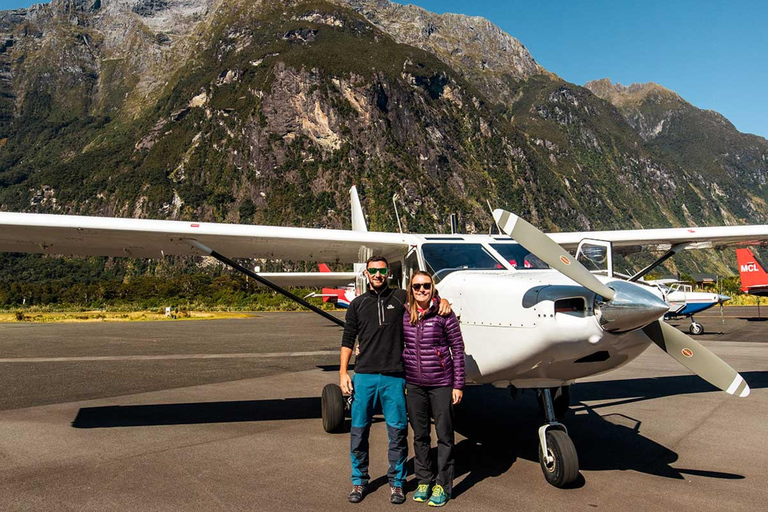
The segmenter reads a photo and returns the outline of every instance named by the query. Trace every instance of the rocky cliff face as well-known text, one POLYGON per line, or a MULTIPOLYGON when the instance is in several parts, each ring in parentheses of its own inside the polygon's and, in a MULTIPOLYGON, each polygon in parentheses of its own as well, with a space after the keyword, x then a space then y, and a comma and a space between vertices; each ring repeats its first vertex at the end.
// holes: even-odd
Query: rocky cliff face
POLYGON ((413 5, 401 5, 385 0, 336 0, 339 4, 349 6, 362 15, 370 22, 394 38, 397 42, 417 47, 436 55, 442 61, 480 86, 488 97, 511 101, 515 93, 513 84, 533 75, 547 73, 535 61, 522 43, 504 32, 484 18, 447 13, 442 15, 435 14, 413 5))
POLYGON ((675 93, 654 83, 634 84, 627 86, 611 83, 610 79, 602 79, 586 83, 585 87, 599 97, 609 102, 619 109, 629 123, 640 135, 645 140, 650 140, 659 135, 664 129, 665 124, 669 125, 671 118, 691 106, 675 93))
POLYGON ((311 226, 347 227, 348 186, 359 185, 372 229, 395 229, 390 200, 397 191, 408 231, 445 231, 450 212, 462 212, 468 231, 486 231, 492 226, 485 200, 523 214, 544 229, 600 229, 722 223, 766 222, 766 140, 739 134, 720 116, 695 109, 674 94, 657 87, 620 88, 607 83, 578 87, 541 68, 519 42, 485 20, 457 15, 436 15, 418 8, 371 0, 302 1, 190 0, 56 0, 50 5, 0 13, 0 208, 7 210, 195 219, 311 226), (702 166, 696 145, 678 152, 686 137, 712 137, 721 142, 706 146, 718 155, 702 166), (724 148, 735 140, 747 142, 737 151, 724 148))
POLYGON ((623 86, 604 79, 585 84, 593 93, 614 105, 644 141, 644 147, 659 160, 690 170, 691 175, 700 183, 699 190, 708 190, 707 199, 714 204, 717 198, 729 198, 730 210, 745 219, 763 219, 764 192, 768 173, 768 139, 738 132, 728 120, 717 112, 699 109, 688 103, 673 92, 653 83, 623 86))

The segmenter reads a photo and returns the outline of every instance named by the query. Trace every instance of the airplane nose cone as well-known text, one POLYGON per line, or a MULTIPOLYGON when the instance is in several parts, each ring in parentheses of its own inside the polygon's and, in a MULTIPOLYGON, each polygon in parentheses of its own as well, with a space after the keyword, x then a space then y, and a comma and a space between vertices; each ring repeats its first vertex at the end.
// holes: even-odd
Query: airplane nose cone
POLYGON ((719 295, 718 298, 718 302, 719 304, 723 304, 723 303, 731 300, 731 297, 726 295, 719 295))
POLYGON ((656 295, 640 286, 632 283, 621 281, 613 281, 607 285, 616 291, 614 298, 599 306, 600 314, 600 324, 605 331, 616 333, 627 332, 644 326, 662 317, 669 309, 669 305, 656 295))

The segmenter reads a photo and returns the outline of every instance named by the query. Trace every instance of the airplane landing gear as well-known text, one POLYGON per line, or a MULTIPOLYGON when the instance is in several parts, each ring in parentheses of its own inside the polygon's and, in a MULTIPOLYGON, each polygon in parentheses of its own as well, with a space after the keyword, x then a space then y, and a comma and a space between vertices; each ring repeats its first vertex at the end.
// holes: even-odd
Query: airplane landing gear
MULTIPOLYGON (((559 387, 550 388, 553 402, 553 408, 555 415, 556 421, 562 421, 568 413, 570 409, 571 400, 570 393, 570 386, 563 386, 559 387)), ((539 407, 546 418, 546 408, 541 391, 540 389, 537 394, 539 407)))
POLYGON ((540 442, 539 453, 540 466, 547 482, 556 487, 561 488, 575 481, 579 474, 578 455, 564 425, 558 422, 555 415, 554 405, 550 389, 545 388, 537 391, 544 406, 544 410, 548 424, 539 428, 539 438, 540 442))
POLYGON ((689 332, 693 335, 699 335, 704 333, 704 327, 700 324, 695 321, 693 317, 690 318, 692 322, 689 328, 689 332))
POLYGON ((321 407, 323 427, 326 432, 338 432, 344 423, 345 415, 345 411, 347 404, 345 400, 340 387, 335 384, 328 384, 323 388, 321 400, 321 407))

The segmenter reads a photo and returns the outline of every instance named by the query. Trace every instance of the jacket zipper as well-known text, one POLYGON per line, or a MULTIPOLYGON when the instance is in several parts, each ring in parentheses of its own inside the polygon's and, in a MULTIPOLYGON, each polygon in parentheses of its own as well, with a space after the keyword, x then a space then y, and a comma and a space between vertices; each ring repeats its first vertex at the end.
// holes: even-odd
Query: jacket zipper
POLYGON ((421 332, 423 323, 422 320, 419 320, 416 331, 416 352, 417 358, 418 378, 419 385, 423 385, 420 352, 420 348, 421 332))

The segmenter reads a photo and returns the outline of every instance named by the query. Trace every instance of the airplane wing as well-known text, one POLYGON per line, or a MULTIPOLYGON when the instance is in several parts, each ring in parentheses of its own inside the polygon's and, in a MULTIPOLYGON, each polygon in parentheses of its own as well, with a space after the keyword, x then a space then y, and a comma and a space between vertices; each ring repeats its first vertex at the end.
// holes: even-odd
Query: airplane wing
POLYGON ((399 234, 340 230, 174 221, 0 212, 0 251, 72 255, 87 255, 147 258, 158 258, 168 255, 201 255, 206 254, 190 243, 195 241, 231 258, 253 258, 352 263, 363 261, 373 254, 400 258, 408 249, 409 245, 404 236, 399 234))
POLYGON ((257 274, 280 286, 289 287, 294 287, 298 286, 307 287, 343 287, 353 283, 359 274, 352 272, 280 272, 274 273, 258 272, 257 274))
POLYGON ((624 248, 627 252, 644 247, 651 249, 666 251, 676 244, 684 243, 688 244, 687 249, 694 249, 723 248, 731 246, 762 245, 768 244, 768 225, 749 225, 743 226, 702 227, 604 231, 548 233, 549 237, 567 250, 572 251, 576 250, 580 241, 586 238, 611 242, 615 251, 624 248))

